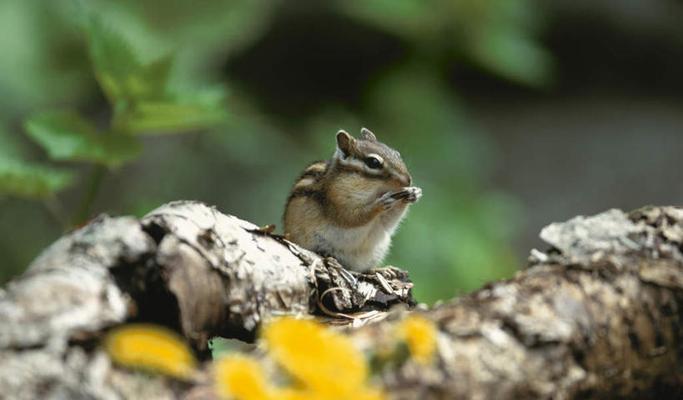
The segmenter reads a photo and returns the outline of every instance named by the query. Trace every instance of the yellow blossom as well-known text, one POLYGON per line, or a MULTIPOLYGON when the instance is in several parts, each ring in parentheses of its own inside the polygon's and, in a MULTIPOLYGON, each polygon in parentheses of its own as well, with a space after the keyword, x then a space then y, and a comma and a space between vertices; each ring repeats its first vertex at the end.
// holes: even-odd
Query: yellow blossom
POLYGON ((271 323, 264 328, 263 336, 268 346, 269 354, 305 387, 316 393, 321 398, 350 399, 356 397, 351 394, 359 393, 367 377, 367 366, 363 354, 354 347, 350 339, 340 334, 327 329, 321 324, 308 320, 302 320, 291 318, 282 318, 271 323))
POLYGON ((375 388, 365 388, 353 394, 349 399, 358 400, 383 400, 386 398, 383 391, 375 388))
POLYGON ((114 361, 124 366, 156 372, 182 379, 189 379, 195 370, 196 361, 191 351, 180 336, 169 330, 158 326, 143 324, 129 324, 116 329, 109 333, 105 339, 104 348, 114 361))
POLYGON ((398 327, 399 335, 406 343, 413 358, 418 362, 422 364, 426 364, 430 363, 433 357, 436 347, 437 329, 433 322, 419 315, 410 315, 401 322, 398 327))
POLYGON ((310 390, 286 388, 276 392, 271 399, 276 400, 385 400, 385 395, 381 390, 373 388, 360 388, 354 391, 349 392, 342 395, 335 395, 328 393, 322 393, 310 390))
POLYGON ((315 392, 303 389, 284 388, 284 389, 279 390, 273 395, 273 400, 329 400, 324 398, 315 392))
POLYGON ((216 361, 214 367, 214 378, 217 392, 221 396, 227 398, 234 398, 240 400, 265 400, 272 399, 272 390, 266 381, 265 375, 261 366, 256 360, 240 355, 230 355, 222 358, 216 361))

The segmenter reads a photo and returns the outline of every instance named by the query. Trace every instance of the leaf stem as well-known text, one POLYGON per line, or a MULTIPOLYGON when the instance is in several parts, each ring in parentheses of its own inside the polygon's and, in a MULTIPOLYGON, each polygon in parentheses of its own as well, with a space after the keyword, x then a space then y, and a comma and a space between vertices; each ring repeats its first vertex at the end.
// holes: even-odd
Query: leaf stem
POLYGON ((85 222, 89 218, 91 209, 99 191, 102 182, 107 172, 107 167, 103 165, 95 165, 90 174, 89 182, 80 204, 79 210, 72 221, 74 225, 79 225, 85 222))

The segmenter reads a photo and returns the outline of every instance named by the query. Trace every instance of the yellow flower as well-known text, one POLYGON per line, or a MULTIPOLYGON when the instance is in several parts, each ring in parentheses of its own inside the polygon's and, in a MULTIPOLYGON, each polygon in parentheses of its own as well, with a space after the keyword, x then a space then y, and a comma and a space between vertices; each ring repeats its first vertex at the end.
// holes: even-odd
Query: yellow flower
POLYGON ((273 400, 384 400, 385 397, 382 391, 378 389, 368 388, 363 388, 347 393, 345 395, 330 397, 330 394, 323 394, 313 391, 290 389, 284 389, 279 391, 274 395, 273 400))
POLYGON ((367 377, 368 370, 363 354, 354 347, 350 339, 340 334, 327 329, 321 324, 308 320, 302 320, 291 318, 281 318, 264 327, 263 336, 268 346, 269 354, 288 372, 307 388, 324 398, 352 398, 351 395, 357 393, 364 383, 367 377))
POLYGON ((419 315, 410 315, 401 322, 398 327, 399 335, 406 343, 413 358, 418 362, 422 364, 429 364, 433 357, 436 347, 437 329, 433 322, 419 315))
POLYGON ((219 395, 227 398, 239 400, 384 400, 384 394, 381 390, 365 386, 368 370, 363 354, 356 349, 349 338, 329 330, 322 325, 309 320, 299 320, 292 318, 282 318, 265 326, 261 336, 266 342, 269 356, 279 364, 296 382, 291 386, 276 386, 268 384, 266 375, 260 363, 255 359, 240 355, 229 356, 216 361, 214 371, 216 390, 219 395))
POLYGON ((123 366, 156 372, 182 379, 189 379, 195 370, 196 361, 191 351, 180 336, 169 330, 158 326, 142 324, 129 324, 116 329, 109 333, 105 339, 104 348, 112 359, 123 366))
POLYGON ((305 390, 288 388, 284 388, 276 392, 274 396, 273 395, 273 400, 329 400, 323 398, 317 393, 305 390))
POLYGON ((386 398, 384 394, 381 390, 373 388, 364 388, 356 392, 348 399, 359 400, 383 400, 386 398))
POLYGON ((256 360, 240 355, 230 355, 222 358, 216 361, 214 367, 214 378, 218 394, 223 397, 228 398, 235 398, 239 400, 265 400, 273 398, 272 393, 273 389, 268 386, 263 369, 256 360))

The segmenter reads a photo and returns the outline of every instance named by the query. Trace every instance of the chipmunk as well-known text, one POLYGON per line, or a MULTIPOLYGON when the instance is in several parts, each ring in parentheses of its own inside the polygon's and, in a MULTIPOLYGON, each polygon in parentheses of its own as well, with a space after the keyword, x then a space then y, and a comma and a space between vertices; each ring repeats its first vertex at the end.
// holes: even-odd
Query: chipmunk
POLYGON ((376 267, 386 255, 391 243, 391 238, 411 203, 418 201, 422 194, 421 188, 411 186, 412 180, 399 152, 380 142, 370 130, 362 128, 360 138, 356 139, 342 129, 336 135, 336 150, 330 160, 314 162, 307 167, 294 185, 288 198, 284 215, 285 234, 288 239, 301 246, 324 256, 333 257, 346 268, 361 271, 376 267))

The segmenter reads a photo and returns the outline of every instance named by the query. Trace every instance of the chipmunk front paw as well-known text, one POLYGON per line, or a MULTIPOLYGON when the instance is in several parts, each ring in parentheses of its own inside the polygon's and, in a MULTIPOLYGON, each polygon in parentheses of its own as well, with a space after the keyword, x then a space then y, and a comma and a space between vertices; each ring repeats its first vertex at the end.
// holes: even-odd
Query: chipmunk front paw
POLYGON ((401 190, 394 192, 388 192, 381 196, 378 200, 383 209, 387 210, 398 204, 405 203, 413 203, 419 200, 422 195, 422 190, 418 187, 406 187, 401 190))
POLYGON ((422 189, 418 187, 406 187, 401 191, 396 193, 398 197, 399 195, 402 200, 410 203, 414 203, 418 201, 422 196, 422 189))

